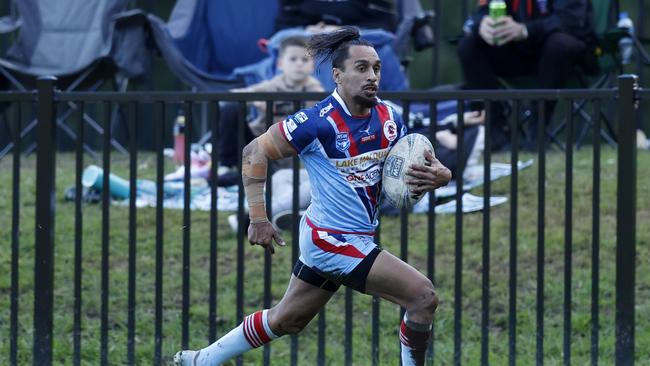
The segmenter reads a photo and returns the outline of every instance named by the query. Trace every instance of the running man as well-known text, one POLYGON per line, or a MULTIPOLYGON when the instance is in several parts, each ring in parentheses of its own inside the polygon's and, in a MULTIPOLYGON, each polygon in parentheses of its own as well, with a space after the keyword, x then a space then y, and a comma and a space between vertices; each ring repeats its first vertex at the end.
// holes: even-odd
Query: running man
MULTIPOLYGON (((382 167, 389 150, 407 131, 402 119, 376 96, 380 79, 381 61, 372 45, 361 37, 356 27, 343 27, 335 32, 313 35, 308 48, 316 60, 324 56, 332 61, 332 75, 337 87, 332 94, 311 108, 304 109, 273 126, 243 149, 242 176, 249 207, 250 223, 248 235, 251 245, 259 245, 274 253, 274 242, 281 246, 286 245, 266 216, 264 193, 268 161, 299 155, 309 174, 312 187, 312 201, 300 223, 300 257, 296 264, 284 297, 273 308, 259 311, 246 317, 240 325, 209 346, 198 351, 181 350, 174 357, 175 365, 218 365, 253 348, 259 347, 281 336, 300 332, 329 300, 341 284, 363 293, 381 297, 405 308, 406 312, 400 328, 401 355, 403 366, 423 365, 434 313, 439 302, 431 281, 411 266, 378 246, 372 239, 377 226, 382 167)), ((414 165, 408 170, 413 193, 431 191, 448 183, 452 173, 427 151, 424 156, 430 165, 414 165)))

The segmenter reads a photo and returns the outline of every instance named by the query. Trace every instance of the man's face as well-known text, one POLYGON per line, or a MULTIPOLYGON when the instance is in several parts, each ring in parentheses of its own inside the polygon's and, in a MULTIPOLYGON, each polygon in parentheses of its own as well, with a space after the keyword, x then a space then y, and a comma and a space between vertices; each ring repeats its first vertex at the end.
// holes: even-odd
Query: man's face
POLYGON ((348 50, 348 57, 344 62, 344 66, 342 69, 334 68, 333 72, 333 76, 337 86, 337 90, 344 100, 353 102, 363 107, 367 108, 372 107, 377 104, 377 93, 380 77, 381 62, 376 51, 373 47, 358 45, 353 45, 348 50))
POLYGON ((283 72, 290 82, 295 83, 301 83, 305 81, 309 75, 313 74, 314 68, 314 63, 312 58, 308 55, 307 51, 304 47, 296 46, 287 46, 282 53, 278 60, 278 68, 283 72))

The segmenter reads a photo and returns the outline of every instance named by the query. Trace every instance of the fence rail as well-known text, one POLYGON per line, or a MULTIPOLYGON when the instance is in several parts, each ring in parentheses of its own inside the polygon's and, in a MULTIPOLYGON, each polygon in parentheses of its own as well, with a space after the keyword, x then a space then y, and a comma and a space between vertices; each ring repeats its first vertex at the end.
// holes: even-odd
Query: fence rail
MULTIPOLYGON (((128 223, 127 304, 127 337, 126 362, 133 365, 138 359, 136 352, 136 287, 139 224, 136 207, 137 131, 133 123, 145 105, 151 105, 157 120, 163 120, 172 103, 182 103, 186 112, 188 136, 196 135, 197 117, 193 112, 197 104, 206 104, 210 114, 208 130, 219 131, 220 101, 239 102, 239 120, 245 120, 245 101, 265 100, 267 104, 267 123, 272 123, 271 106, 272 101, 293 101, 297 108, 302 102, 322 99, 322 93, 251 93, 99 92, 91 93, 58 91, 52 78, 40 79, 36 93, 0 92, 0 102, 15 103, 11 144, 13 152, 11 250, 11 286, 9 363, 18 364, 20 300, 20 281, 21 155, 24 137, 21 133, 21 104, 34 103, 36 112, 36 203, 35 212, 33 336, 32 361, 35 366, 53 364, 53 292, 69 284, 54 282, 55 243, 55 218, 56 139, 61 108, 74 104, 77 123, 75 143, 75 191, 81 193, 86 112, 91 103, 103 104, 104 121, 110 121, 114 109, 121 105, 126 124, 129 182, 128 223)), ((616 231, 616 329, 615 359, 617 366, 634 363, 636 206, 636 178, 635 109, 640 99, 650 99, 650 92, 637 88, 635 76, 620 76, 618 88, 601 90, 430 91, 385 93, 381 98, 403 102, 404 118, 408 124, 412 103, 426 103, 432 122, 436 120, 436 103, 446 100, 459 100, 457 114, 462 116, 466 100, 512 101, 515 118, 511 117, 511 165, 508 282, 508 359, 511 365, 517 362, 517 310, 519 226, 518 175, 518 113, 524 101, 559 100, 566 102, 564 139, 565 155, 564 259, 563 338, 562 363, 570 365, 572 338, 573 224, 573 154, 576 100, 595 100, 593 118, 593 233, 600 233, 600 200, 602 105, 616 100, 618 156, 616 231)), ((163 148, 165 136, 164 124, 158 122, 148 136, 155 142, 156 199, 155 222, 154 341, 150 359, 140 361, 160 364, 163 360, 164 323, 163 289, 165 247, 164 242, 163 187, 164 165, 163 148)), ((536 156, 538 163, 537 251, 535 363, 544 365, 545 263, 546 171, 547 131, 540 122, 536 156)), ((100 364, 107 365, 112 328, 109 317, 111 262, 111 210, 109 189, 103 189, 101 199, 101 237, 100 364)), ((192 273, 207 269, 192 267, 190 189, 184 189, 182 224, 181 293, 180 310, 181 340, 170 340, 185 349, 189 344, 192 273)), ((77 366, 83 360, 82 337, 85 331, 82 324, 83 224, 86 219, 80 195, 75 197, 74 244, 74 320, 72 325, 73 363, 77 366)), ((464 237, 462 204, 457 204, 455 216, 453 315, 453 362, 460 365, 463 351, 463 246, 467 244, 464 237)), ((208 341, 217 339, 219 213, 217 209, 217 173, 212 168, 209 226, 209 252, 208 341)), ((481 294, 480 307, 480 363, 489 364, 490 314, 491 214, 487 208, 482 218, 481 294)), ((598 364, 599 340, 599 278, 600 236, 595 234, 592 242, 591 363, 598 364)), ((236 240, 236 322, 242 322, 245 308, 245 226, 238 225, 236 240)), ((426 275, 431 279, 435 278, 436 236, 435 199, 430 199, 427 221, 426 275)), ((353 291, 345 289, 344 363, 366 362, 353 359, 353 291)), ((380 301, 373 297, 371 321, 371 355, 367 362, 380 365, 380 342, 391 343, 380 338, 380 301)), ((112 128, 103 128, 102 135, 103 187, 110 187, 112 128)), ((265 253, 262 271, 264 278, 260 296, 266 309, 272 305, 271 257, 265 253)), ((317 323, 317 363, 326 363, 326 317, 322 310, 317 323)), ((400 257, 407 261, 409 250, 409 213, 402 209, 400 223, 400 257)), ((491 193, 490 172, 492 153, 488 146, 484 154, 484 207, 489 207, 491 193)), ((298 219, 298 163, 293 159, 293 223, 298 219)), ((299 337, 291 336, 290 361, 293 366, 298 363, 299 337)), ((237 215, 239 223, 245 222, 243 187, 240 180, 237 215)), ((219 165, 217 132, 206 140, 212 143, 212 167, 219 165)), ((463 172, 463 126, 459 122, 458 171, 463 172)), ((271 345, 264 348, 263 364, 271 364, 271 345)), ((190 165, 190 144, 185 144, 185 167, 190 165)), ((290 233, 292 243, 297 243, 298 227, 294 224, 290 233)), ((490 124, 485 124, 487 147, 493 134, 490 124)), ((540 119, 544 120, 544 103, 535 103, 540 119)), ((238 146, 244 146, 243 128, 238 128, 238 146)), ((427 363, 433 362, 436 345, 432 342, 427 363)), ((190 172, 187 168, 183 180, 185 187, 190 187, 190 172)), ((462 203, 463 188, 459 184, 455 198, 462 203)), ((291 257, 294 262, 298 256, 298 247, 293 244, 291 257)), ((428 134, 435 136, 436 123, 429 123, 428 134)), ((267 200, 273 196, 270 183, 267 187, 267 200)), ((492 109, 487 102, 487 120, 491 117, 492 109)))

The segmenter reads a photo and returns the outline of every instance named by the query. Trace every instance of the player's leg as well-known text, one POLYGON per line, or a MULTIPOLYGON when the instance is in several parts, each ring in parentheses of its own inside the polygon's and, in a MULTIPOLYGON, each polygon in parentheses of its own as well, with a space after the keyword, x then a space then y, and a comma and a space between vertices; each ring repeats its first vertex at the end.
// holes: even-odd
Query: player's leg
POLYGON ((433 316, 438 304, 438 298, 431 281, 410 265, 384 250, 377 257, 371 268, 366 281, 366 293, 383 298, 400 305, 406 309, 406 313, 401 325, 399 335, 402 352, 402 366, 423 365, 425 353, 430 335, 433 316))
POLYGON ((190 366, 218 365, 251 349, 259 347, 285 334, 294 334, 302 330, 327 302, 335 292, 336 288, 328 288, 328 284, 321 288, 302 279, 311 280, 304 274, 309 274, 308 268, 300 273, 300 278, 292 275, 286 292, 280 302, 271 309, 262 310, 247 316, 240 325, 209 346, 198 351, 180 351, 173 357, 176 365, 190 366))

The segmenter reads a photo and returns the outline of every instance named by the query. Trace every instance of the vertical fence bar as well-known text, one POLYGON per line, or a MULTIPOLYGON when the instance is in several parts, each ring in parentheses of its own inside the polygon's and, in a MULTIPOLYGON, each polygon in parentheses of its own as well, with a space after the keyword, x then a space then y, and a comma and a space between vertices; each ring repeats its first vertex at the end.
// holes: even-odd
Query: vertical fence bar
POLYGON ((101 271, 101 293, 100 326, 100 361, 101 365, 108 365, 108 320, 109 304, 108 300, 109 292, 109 257, 110 249, 109 238, 110 192, 110 181, 109 179, 110 171, 111 130, 110 126, 112 106, 110 102, 104 102, 105 109, 104 131, 102 143, 103 149, 102 158, 103 162, 102 193, 102 248, 101 271))
MULTIPOLYGON (((238 220, 237 231, 237 245, 236 276, 237 281, 236 290, 236 320, 237 324, 242 324, 244 312, 244 286, 244 241, 246 233, 245 223, 248 222, 244 210, 244 189, 241 177, 238 181, 238 207, 237 216, 238 220)), ((238 116, 237 139, 238 143, 237 156, 238 171, 242 172, 242 149, 245 143, 245 135, 244 131, 246 120, 246 102, 239 102, 238 111, 238 116)), ((242 355, 236 358, 236 365, 241 366, 243 361, 242 355)))
MULTIPOLYGON (((372 303, 372 365, 376 366, 380 364, 379 354, 380 344, 380 298, 376 296, 373 296, 372 303)), ((381 224, 379 224, 376 229, 374 239, 376 243, 380 244, 380 232, 381 224)))
MULTIPOLYGON (((427 278, 435 285, 435 234, 436 233, 435 226, 435 206, 436 198, 435 191, 428 192, 429 200, 427 218, 427 225, 428 229, 427 238, 427 278)), ((437 146, 436 138, 437 124, 437 102, 429 102, 429 113, 430 117, 429 132, 429 139, 434 145, 434 151, 437 146)), ((431 335, 429 341, 427 357, 427 364, 432 365, 434 358, 434 346, 435 328, 432 324, 431 335)))
POLYGON ((543 366, 544 316, 544 300, 545 254, 545 185, 546 181, 545 177, 546 169, 546 126, 544 122, 546 120, 545 111, 545 107, 546 101, 539 101, 537 105, 538 111, 538 198, 537 225, 537 278, 536 301, 536 366, 543 366))
MULTIPOLYGON (((404 262, 408 262, 408 229, 409 209, 405 206, 400 209, 400 257, 404 262)), ((403 123, 408 126, 410 126, 410 101, 404 101, 403 118, 403 123)), ((400 317, 398 323, 399 325, 402 320, 404 316, 405 310, 403 307, 400 307, 400 317)), ((401 344, 397 342, 399 352, 401 349, 401 344)))
POLYGON ((345 355, 345 359, 344 364, 347 366, 352 366, 353 336, 352 332, 353 328, 353 298, 352 289, 346 286, 345 289, 345 355))
POLYGON ((189 343, 189 318, 190 296, 190 257, 191 253, 190 232, 190 227, 191 223, 190 218, 191 182, 191 148, 190 150, 193 125, 193 104, 190 100, 185 103, 185 113, 186 119, 185 128, 184 159, 183 198, 183 215, 182 238, 183 245, 182 272, 182 348, 187 350, 189 343))
MULTIPOLYGON (((299 178, 299 170, 300 162, 297 155, 292 157, 292 166, 293 170, 292 181, 292 216, 291 235, 292 263, 294 263, 298 260, 299 254, 299 226, 298 222, 299 198, 299 188, 298 184, 299 178)), ((290 353, 291 365, 297 365, 298 359, 298 334, 291 334, 291 348, 290 353)), ((300 102, 294 100, 294 110, 298 111, 301 107, 300 102)))
POLYGON ((210 183, 211 202, 210 207, 210 265, 209 272, 210 276, 209 283, 209 332, 208 339, 210 344, 216 341, 217 337, 217 273, 218 253, 217 249, 218 229, 218 222, 217 199, 218 176, 217 172, 219 164, 219 155, 220 147, 219 143, 220 113, 220 107, 219 102, 214 102, 210 104, 215 111, 212 121, 211 131, 212 130, 210 141, 212 146, 211 156, 210 183))
MULTIPOLYGON (((271 288, 272 278, 271 263, 272 256, 266 249, 264 252, 264 295, 263 305, 264 309, 269 309, 271 306, 271 288)), ((273 172, 272 169, 267 169, 266 194, 265 196, 267 217, 271 218, 273 213, 272 214, 273 199, 272 201, 273 191, 272 176, 273 172)), ((266 115, 265 117, 267 130, 273 123, 273 101, 266 101, 266 115)), ((263 352, 263 364, 266 366, 270 365, 271 346, 269 342, 264 345, 263 352)))
POLYGON ((563 361, 566 366, 570 365, 571 351, 571 335, 572 281, 572 220, 573 206, 572 202, 573 184, 573 153, 574 146, 573 136, 574 125, 572 109, 573 100, 568 98, 567 103, 566 153, 565 176, 565 243, 564 278, 564 332, 563 361))
MULTIPOLYGON (((509 365, 514 366, 516 363, 516 324, 517 266, 517 219, 518 213, 517 209, 518 179, 518 152, 519 148, 518 139, 518 128, 520 108, 521 105, 520 100, 514 100, 513 115, 511 118, 510 130, 511 134, 511 159, 510 222, 510 239, 509 278, 509 294, 508 317, 508 355, 509 365)), ((539 120, 538 123, 543 123, 539 120)))
POLYGON ((52 77, 42 77, 37 81, 38 97, 37 156, 37 170, 35 244, 34 281, 34 320, 33 365, 51 365, 52 361, 53 277, 55 190, 55 141, 56 136, 54 98, 54 86, 56 79, 52 77))
POLYGON ((15 123, 15 127, 12 134, 14 145, 13 158, 12 205, 11 263, 11 278, 10 343, 10 365, 17 365, 18 333, 19 290, 19 263, 20 243, 19 239, 20 217, 20 155, 22 146, 20 136, 22 127, 21 118, 21 105, 18 101, 16 104, 15 123))
POLYGON ((455 222, 455 253, 454 276, 454 318, 453 322, 454 332, 454 351, 453 356, 455 365, 461 365, 462 327, 461 328, 462 315, 462 247, 463 237, 462 233, 463 229, 462 208, 463 182, 462 178, 464 161, 463 162, 464 148, 464 120, 463 116, 464 112, 464 101, 460 99, 457 102, 458 105, 457 110, 458 119, 457 128, 457 151, 456 155, 457 161, 457 167, 454 173, 454 179, 456 182, 456 193, 455 197, 456 201, 455 222))
POLYGON ((135 317, 136 299, 136 203, 137 155, 137 138, 136 134, 137 128, 136 124, 137 118, 137 104, 131 101, 128 105, 126 120, 129 137, 129 192, 128 253, 128 299, 127 312, 128 316, 127 333, 127 363, 132 366, 135 362, 135 333, 136 321, 135 317))
POLYGON ((617 194, 616 259, 616 334, 615 360, 616 366, 634 364, 635 320, 635 285, 636 209, 636 141, 635 111, 637 80, 635 75, 621 75, 619 79, 618 114, 618 135, 619 139, 618 150, 617 194))
POLYGON ((163 303, 163 256, 164 252, 163 239, 163 227, 164 223, 163 218, 163 189, 164 167, 164 157, 163 153, 165 126, 165 102, 159 102, 160 107, 155 109, 160 112, 157 120, 155 132, 156 146, 156 207, 155 211, 156 219, 156 234, 155 239, 156 243, 155 258, 155 291, 154 344, 154 364, 161 364, 162 360, 162 342, 163 338, 162 329, 163 303))
POLYGON ((598 365, 599 331, 600 326, 599 321, 599 269, 600 247, 600 195, 601 147, 600 140, 601 126, 601 118, 600 114, 601 104, 601 99, 594 102, 594 111, 593 156, 593 172, 592 183, 593 187, 592 202, 592 272, 591 284, 592 286, 591 311, 591 321, 592 325, 591 340, 591 362, 592 366, 598 365))
MULTIPOLYGON (((326 312, 324 307, 319 311, 318 318, 318 337, 317 366, 324 366, 326 363, 326 356, 325 349, 326 341, 325 343, 326 319, 326 312)), ((374 340, 374 333, 373 338, 374 340)))
MULTIPOLYGON (((481 311, 481 365, 488 365, 489 349, 489 315, 490 281, 490 208, 491 182, 491 172, 490 168, 491 162, 491 138, 491 123, 484 123, 485 132, 484 157, 483 168, 484 166, 484 201, 482 236, 483 236, 482 251, 482 288, 481 311)), ((492 121, 492 102, 485 102, 486 121, 492 121)))
POLYGON ((75 153, 76 170, 75 179, 75 237, 74 282, 74 313, 73 336, 73 365, 78 366, 81 364, 81 316, 82 294, 82 265, 83 261, 82 230, 83 227, 82 184, 84 142, 84 114, 85 104, 82 102, 78 104, 78 125, 76 138, 75 153))

